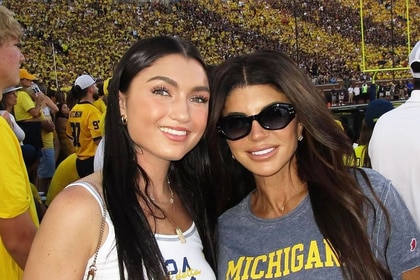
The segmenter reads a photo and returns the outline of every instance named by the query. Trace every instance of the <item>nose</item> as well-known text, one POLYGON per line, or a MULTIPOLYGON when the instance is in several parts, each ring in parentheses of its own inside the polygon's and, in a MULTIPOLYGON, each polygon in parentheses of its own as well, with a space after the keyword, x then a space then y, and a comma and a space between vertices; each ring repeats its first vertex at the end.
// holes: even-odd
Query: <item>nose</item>
POLYGON ((20 63, 22 64, 25 60, 25 58, 23 54, 22 53, 21 51, 20 53, 20 63))
POLYGON ((252 122, 250 134, 251 139, 254 140, 258 140, 264 138, 268 135, 269 131, 263 128, 255 118, 254 118, 252 122))
POLYGON ((170 114, 169 114, 171 118, 180 122, 187 122, 190 118, 190 113, 189 102, 188 100, 180 99, 173 99, 175 100, 171 103, 170 114))

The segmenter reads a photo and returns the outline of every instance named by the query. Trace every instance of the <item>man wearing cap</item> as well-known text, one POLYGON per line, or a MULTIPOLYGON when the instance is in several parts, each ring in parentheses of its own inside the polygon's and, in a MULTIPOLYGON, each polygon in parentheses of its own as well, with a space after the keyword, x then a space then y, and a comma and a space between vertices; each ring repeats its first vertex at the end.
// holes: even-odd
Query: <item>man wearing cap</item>
POLYGON ((67 104, 72 104, 76 103, 71 109, 67 123, 66 134, 71 139, 77 155, 72 154, 62 161, 57 168, 52 180, 47 194, 46 205, 49 205, 55 197, 66 186, 79 178, 84 177, 94 172, 94 158, 97 147, 102 137, 100 126, 101 112, 92 104, 98 95, 98 89, 96 85, 96 81, 89 75, 81 75, 76 79, 75 83, 67 97, 67 104))
POLYGON ((412 50, 409 57, 409 65, 413 78, 414 88, 409 99, 403 104, 379 118, 375 126, 369 146, 369 154, 373 169, 377 170, 390 179, 404 200, 420 229, 420 147, 419 143, 420 135, 420 40, 412 50))
POLYGON ((20 69, 19 72, 21 89, 17 91, 17 103, 14 109, 16 119, 19 123, 27 135, 26 136, 25 143, 33 146, 38 149, 42 149, 41 126, 41 106, 42 100, 44 96, 42 93, 35 93, 31 88, 33 81, 37 79, 34 75, 30 74, 26 69, 20 69))
POLYGON ((23 128, 29 139, 25 140, 25 144, 31 144, 40 151, 40 156, 36 174, 36 179, 32 178, 32 181, 36 181, 36 185, 39 191, 43 193, 47 193, 49 185, 55 171, 54 131, 55 127, 51 118, 47 118, 50 114, 49 108, 42 105, 47 102, 49 107, 54 107, 56 112, 58 110, 57 106, 46 96, 40 90, 34 81, 38 79, 35 75, 30 73, 23 67, 20 71, 20 84, 24 87, 17 92, 18 100, 15 109, 16 119, 23 128), (42 109, 45 107, 45 111, 42 109))
MULTIPOLYGON (((1 152, 0 157, 1 161, 0 178, 0 279, 21 279, 32 242, 39 224, 31 188, 22 155, 19 143, 14 133, 5 119, 0 116, 0 146, 1 152)), ((3 6, 0 6, 0 88, 1 92, 8 87, 19 84, 19 68, 24 58, 18 46, 19 40, 22 35, 22 29, 20 25, 13 17, 13 13, 3 6)), ((0 100, 4 97, 1 93, 0 100)))
POLYGON ((101 114, 97 108, 92 104, 98 96, 98 89, 95 80, 89 75, 82 75, 77 78, 73 87, 69 95, 79 102, 70 110, 66 132, 73 142, 77 156, 76 166, 80 177, 83 177, 93 173, 93 164, 95 152, 98 144, 102 137, 100 129, 100 124, 101 114))

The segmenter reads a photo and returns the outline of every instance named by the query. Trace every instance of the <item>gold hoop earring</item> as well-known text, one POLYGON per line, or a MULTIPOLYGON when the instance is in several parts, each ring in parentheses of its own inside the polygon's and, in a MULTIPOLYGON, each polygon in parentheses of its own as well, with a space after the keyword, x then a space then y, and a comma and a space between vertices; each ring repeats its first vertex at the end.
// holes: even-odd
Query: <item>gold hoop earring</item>
POLYGON ((121 121, 124 126, 127 124, 127 118, 123 115, 121 115, 121 121))

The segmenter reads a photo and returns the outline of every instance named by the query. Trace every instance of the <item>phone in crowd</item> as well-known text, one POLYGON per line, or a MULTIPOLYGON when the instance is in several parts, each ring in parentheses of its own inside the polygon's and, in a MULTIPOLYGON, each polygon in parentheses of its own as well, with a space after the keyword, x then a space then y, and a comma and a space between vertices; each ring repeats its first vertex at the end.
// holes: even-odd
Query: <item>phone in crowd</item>
POLYGON ((40 89, 39 86, 35 83, 33 83, 31 86, 32 89, 35 95, 39 95, 37 94, 42 91, 40 89))

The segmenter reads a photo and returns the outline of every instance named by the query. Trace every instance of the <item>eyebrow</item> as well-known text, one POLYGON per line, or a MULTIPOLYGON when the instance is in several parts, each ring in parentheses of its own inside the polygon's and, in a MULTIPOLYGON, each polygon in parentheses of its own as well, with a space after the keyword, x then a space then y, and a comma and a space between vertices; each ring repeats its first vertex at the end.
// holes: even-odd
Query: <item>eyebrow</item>
POLYGON ((230 112, 225 115, 222 114, 222 117, 233 116, 239 116, 248 117, 252 115, 248 115, 242 112, 230 112))
MULTIPOLYGON (((164 76, 157 76, 153 77, 146 81, 148 82, 156 80, 161 80, 166 82, 173 86, 178 87, 178 83, 174 80, 168 77, 164 76)), ((193 88, 193 91, 205 91, 210 92, 209 87, 205 86, 197 86, 193 88)))

